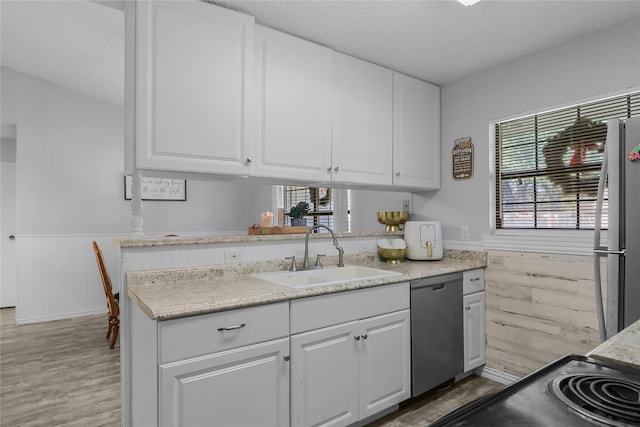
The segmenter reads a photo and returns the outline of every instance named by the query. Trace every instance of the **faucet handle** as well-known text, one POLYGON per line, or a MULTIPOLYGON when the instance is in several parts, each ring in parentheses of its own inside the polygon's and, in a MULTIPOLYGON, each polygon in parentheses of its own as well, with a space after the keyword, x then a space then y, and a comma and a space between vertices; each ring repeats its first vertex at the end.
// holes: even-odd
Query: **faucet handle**
POLYGON ((322 268, 323 266, 321 262, 321 257, 325 257, 327 255, 325 254, 317 254, 315 265, 317 267, 318 267, 322 268))
POLYGON ((289 268, 289 271, 297 271, 297 267, 296 263, 295 256, 290 256, 292 257, 285 257, 286 260, 291 260, 291 264, 289 268))

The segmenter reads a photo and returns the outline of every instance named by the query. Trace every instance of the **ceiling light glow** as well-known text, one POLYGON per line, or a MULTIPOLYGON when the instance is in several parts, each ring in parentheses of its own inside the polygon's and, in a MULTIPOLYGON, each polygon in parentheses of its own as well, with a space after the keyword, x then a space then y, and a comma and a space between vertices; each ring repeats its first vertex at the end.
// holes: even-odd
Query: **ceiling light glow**
POLYGON ((471 6, 477 3, 482 0, 456 0, 459 2, 468 7, 469 6, 471 6))

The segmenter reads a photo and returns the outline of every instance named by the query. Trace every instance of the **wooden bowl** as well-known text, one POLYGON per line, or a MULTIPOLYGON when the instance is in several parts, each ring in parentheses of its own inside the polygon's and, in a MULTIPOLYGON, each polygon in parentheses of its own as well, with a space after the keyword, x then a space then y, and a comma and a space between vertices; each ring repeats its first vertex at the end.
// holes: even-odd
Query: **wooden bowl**
POLYGON ((383 258, 387 260, 387 263, 394 264, 400 263, 402 258, 404 258, 406 254, 406 248, 399 249, 389 248, 384 248, 378 247, 378 254, 383 258))
POLYGON ((409 211, 381 211, 377 212, 378 222, 382 224, 386 225, 386 231, 400 231, 399 225, 404 224, 409 218, 409 211))

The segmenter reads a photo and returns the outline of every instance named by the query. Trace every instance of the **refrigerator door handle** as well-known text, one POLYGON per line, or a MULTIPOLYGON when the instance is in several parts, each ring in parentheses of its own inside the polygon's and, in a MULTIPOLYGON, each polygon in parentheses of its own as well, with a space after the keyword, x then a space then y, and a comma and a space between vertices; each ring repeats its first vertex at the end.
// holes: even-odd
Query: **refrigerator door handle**
POLYGON ((604 309, 604 303, 602 295, 602 284, 600 262, 600 258, 608 254, 609 248, 601 246, 601 226, 603 210, 604 194, 609 167, 608 162, 612 144, 618 138, 618 134, 615 130, 619 128, 619 120, 617 123, 611 119, 607 125, 607 136, 598 185, 594 229, 594 258, 593 262, 596 311, 599 329, 599 333, 601 342, 605 341, 607 336, 604 309))

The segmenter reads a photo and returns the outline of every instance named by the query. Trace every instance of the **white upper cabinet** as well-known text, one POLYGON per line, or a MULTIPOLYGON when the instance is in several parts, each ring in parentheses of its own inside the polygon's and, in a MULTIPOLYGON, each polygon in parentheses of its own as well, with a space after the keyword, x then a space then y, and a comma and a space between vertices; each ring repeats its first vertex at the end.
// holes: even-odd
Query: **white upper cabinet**
POLYGON ((337 52, 334 55, 334 78, 335 99, 332 128, 332 182, 377 185, 392 185, 392 169, 393 71, 337 52))
POLYGON ((256 117, 253 176, 288 179, 301 182, 308 181, 328 181, 328 171, 330 167, 331 145, 332 60, 333 54, 332 50, 265 27, 256 26, 256 59, 255 63, 256 117))
POLYGON ((393 180, 394 186, 420 189, 438 189, 440 185, 440 88, 417 79, 398 73, 394 74, 393 180))
POLYGON ((254 18, 203 2, 137 1, 136 5, 135 34, 135 165, 138 169, 216 174, 249 174, 249 121, 254 47, 254 18))
POLYGON ((355 186, 410 191, 437 189, 440 185, 440 92, 438 87, 332 50, 323 46, 255 24, 253 17, 204 2, 192 1, 137 1, 126 4, 126 152, 125 167, 128 174, 134 170, 182 173, 198 173, 216 176, 247 176, 259 182, 294 183, 313 185, 355 186))

